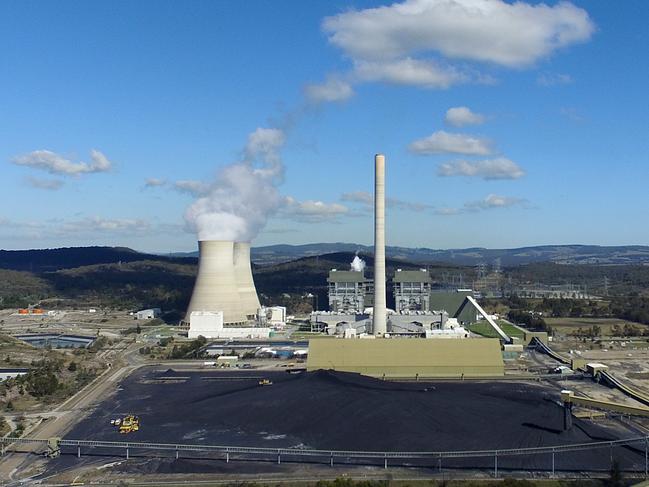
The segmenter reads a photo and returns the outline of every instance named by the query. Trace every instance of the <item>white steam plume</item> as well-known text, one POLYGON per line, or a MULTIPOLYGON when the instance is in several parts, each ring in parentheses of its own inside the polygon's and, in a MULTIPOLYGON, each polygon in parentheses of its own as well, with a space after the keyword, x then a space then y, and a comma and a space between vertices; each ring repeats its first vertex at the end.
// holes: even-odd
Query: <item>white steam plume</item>
POLYGON ((255 238, 272 214, 276 212, 283 202, 277 188, 283 176, 284 168, 279 152, 285 142, 285 135, 282 130, 273 128, 258 128, 248 136, 243 160, 226 166, 219 171, 215 180, 203 196, 199 198, 186 210, 185 219, 189 227, 197 232, 199 240, 217 240, 250 241, 255 238))
POLYGON ((363 272, 366 266, 366 262, 357 255, 356 255, 351 263, 351 270, 354 271, 359 272, 363 272))

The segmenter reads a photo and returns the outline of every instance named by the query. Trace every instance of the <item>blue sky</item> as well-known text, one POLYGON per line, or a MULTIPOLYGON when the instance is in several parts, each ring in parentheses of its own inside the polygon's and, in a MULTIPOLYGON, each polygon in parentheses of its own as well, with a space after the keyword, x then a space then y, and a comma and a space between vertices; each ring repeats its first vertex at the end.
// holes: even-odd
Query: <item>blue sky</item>
POLYGON ((281 1, 277 2, 202 1, 182 2, 46 2, 12 1, 0 3, 0 160, 3 184, 0 194, 0 249, 119 244, 146 251, 194 250, 197 230, 203 238, 253 238, 253 245, 342 241, 369 244, 372 238, 371 196, 374 152, 387 156, 388 244, 437 248, 492 247, 577 243, 610 245, 647 244, 648 109, 649 3, 642 0, 515 3, 498 0, 408 0, 396 2, 281 1), (242 186, 240 178, 248 173, 255 184, 242 186))

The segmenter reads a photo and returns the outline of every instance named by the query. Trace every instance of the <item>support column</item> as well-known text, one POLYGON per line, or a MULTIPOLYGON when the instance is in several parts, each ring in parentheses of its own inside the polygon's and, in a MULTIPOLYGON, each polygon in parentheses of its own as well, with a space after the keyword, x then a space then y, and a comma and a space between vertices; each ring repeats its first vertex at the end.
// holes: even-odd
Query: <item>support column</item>
POLYGON ((555 451, 553 448, 552 453, 552 477, 555 477, 555 451))

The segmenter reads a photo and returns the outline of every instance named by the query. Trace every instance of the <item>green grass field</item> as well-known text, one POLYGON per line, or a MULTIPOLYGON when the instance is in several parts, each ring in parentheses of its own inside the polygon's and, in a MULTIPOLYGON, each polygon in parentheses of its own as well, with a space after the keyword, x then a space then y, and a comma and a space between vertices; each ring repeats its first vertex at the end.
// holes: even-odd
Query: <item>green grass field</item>
MULTIPOLYGON (((499 338, 499 336, 493 328, 487 322, 483 321, 484 322, 479 322, 469 326, 469 330, 474 333, 490 338, 499 338)), ((524 334, 523 332, 514 326, 507 322, 498 319, 497 323, 505 333, 511 337, 523 338, 524 334)))

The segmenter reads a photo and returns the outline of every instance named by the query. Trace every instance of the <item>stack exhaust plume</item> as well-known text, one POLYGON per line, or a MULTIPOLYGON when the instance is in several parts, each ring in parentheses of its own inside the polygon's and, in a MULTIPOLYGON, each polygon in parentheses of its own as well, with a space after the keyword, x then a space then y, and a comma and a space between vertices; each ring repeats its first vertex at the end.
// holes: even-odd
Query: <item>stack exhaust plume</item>
POLYGON ((250 255, 250 242, 234 242, 234 267, 238 293, 240 298, 240 305, 243 312, 248 319, 255 319, 260 307, 260 304, 252 275, 250 255))
POLYGON ((240 323, 246 321, 246 314, 242 306, 238 290, 239 286, 237 280, 234 263, 234 242, 230 241, 210 240, 200 240, 199 245, 199 268, 192 295, 185 319, 185 323, 189 323, 192 311, 223 311, 223 323, 240 323))
POLYGON ((377 336, 383 336, 387 332, 386 313, 386 282, 385 259, 385 156, 378 153, 375 157, 375 197, 374 204, 375 208, 374 259, 374 296, 373 319, 373 334, 377 336))

